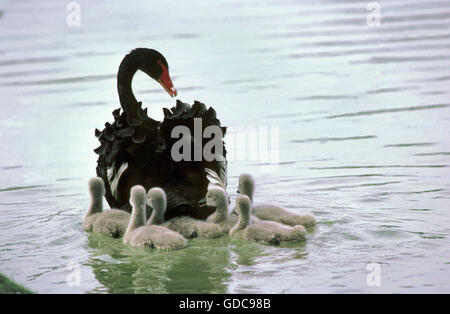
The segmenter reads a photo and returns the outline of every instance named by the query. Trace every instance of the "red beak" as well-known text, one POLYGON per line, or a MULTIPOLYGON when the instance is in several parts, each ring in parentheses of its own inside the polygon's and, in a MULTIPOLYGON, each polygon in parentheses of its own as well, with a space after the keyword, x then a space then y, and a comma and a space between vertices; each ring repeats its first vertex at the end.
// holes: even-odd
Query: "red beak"
POLYGON ((174 87, 171 80, 168 70, 163 64, 161 64, 162 72, 162 73, 159 79, 157 80, 171 97, 177 96, 177 91, 174 87))

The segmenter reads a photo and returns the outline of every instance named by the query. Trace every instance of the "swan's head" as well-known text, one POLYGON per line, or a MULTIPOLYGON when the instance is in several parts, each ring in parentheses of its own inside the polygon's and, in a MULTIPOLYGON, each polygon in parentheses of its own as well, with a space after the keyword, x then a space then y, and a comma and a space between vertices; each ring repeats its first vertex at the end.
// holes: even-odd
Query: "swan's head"
POLYGON ((249 174, 241 174, 239 178, 239 183, 237 193, 245 195, 246 195, 252 198, 254 189, 255 183, 253 176, 249 174))
POLYGON ((218 187, 213 187, 209 189, 205 197, 206 199, 206 203, 208 206, 215 207, 220 203, 226 200, 226 196, 225 192, 222 188, 218 187))
POLYGON ((171 78, 169 74, 169 67, 167 62, 165 58, 162 54, 157 51, 153 49, 143 48, 136 48, 130 52, 129 56, 133 58, 133 60, 137 60, 139 67, 139 69, 161 84, 161 85, 171 97, 177 96, 177 91, 173 86, 171 78))
POLYGON ((167 204, 167 199, 166 194, 163 189, 156 187, 154 187, 148 191, 147 198, 147 205, 149 206, 155 211, 159 213, 164 214, 167 204))
POLYGON ((102 198, 105 194, 105 189, 103 180, 99 177, 95 177, 91 179, 90 179, 88 184, 89 188, 89 191, 92 197, 102 198))
POLYGON ((145 208, 146 198, 146 193, 145 188, 139 185, 136 185, 131 188, 130 195, 130 201, 131 205, 135 208, 145 208))
POLYGON ((251 212, 251 202, 249 197, 245 195, 238 195, 236 199, 236 212, 237 212, 239 216, 248 217, 249 219, 251 212))

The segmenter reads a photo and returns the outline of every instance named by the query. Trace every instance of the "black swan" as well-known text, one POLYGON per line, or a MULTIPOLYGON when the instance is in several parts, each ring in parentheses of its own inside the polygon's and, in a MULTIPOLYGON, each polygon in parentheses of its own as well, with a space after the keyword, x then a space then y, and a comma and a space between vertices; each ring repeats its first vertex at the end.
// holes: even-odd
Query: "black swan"
MULTIPOLYGON (((178 216, 188 216, 198 219, 206 219, 215 209, 206 205, 205 196, 209 184, 215 184, 226 188, 227 172, 226 152, 223 140, 226 130, 220 123, 213 108, 208 108, 202 103, 195 100, 192 106, 177 100, 176 106, 169 109, 163 107, 164 119, 161 123, 147 116, 147 109, 142 109, 142 103, 137 101, 132 90, 132 78, 139 69, 161 84, 171 97, 176 96, 177 92, 172 83, 169 73, 169 66, 164 56, 156 50, 144 48, 138 48, 133 50, 122 59, 117 76, 117 85, 120 102, 123 112, 119 109, 113 111, 114 122, 105 124, 103 131, 95 130, 95 134, 99 139, 101 145, 93 151, 99 155, 96 168, 97 174, 105 183, 107 203, 113 208, 118 208, 131 212, 129 201, 131 186, 142 185, 147 190, 153 187, 162 187, 167 193, 167 208, 164 219, 168 219, 178 216), (180 125, 185 126, 194 134, 194 119, 201 120, 201 131, 210 126, 220 127, 220 151, 215 145, 211 151, 219 157, 209 161, 205 157, 177 161, 172 158, 172 146, 181 139, 172 137, 172 129, 180 125)), ((196 144, 193 137, 188 140, 191 145, 191 158, 196 144)), ((208 145, 208 140, 202 140, 201 149, 208 145)), ((151 215, 151 208, 147 208, 147 215, 151 215)), ((215 139, 219 134, 209 136, 215 139)))

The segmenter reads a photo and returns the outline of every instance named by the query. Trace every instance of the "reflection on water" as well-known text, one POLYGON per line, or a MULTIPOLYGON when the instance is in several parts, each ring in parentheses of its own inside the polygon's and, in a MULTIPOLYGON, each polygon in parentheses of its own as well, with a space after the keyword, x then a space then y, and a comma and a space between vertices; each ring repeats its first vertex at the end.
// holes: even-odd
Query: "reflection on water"
MULTIPOLYGON (((120 240, 107 237, 102 235, 89 234, 87 244, 91 250, 89 261, 83 265, 91 267, 96 280, 103 285, 88 292, 102 293, 226 293, 233 272, 238 272, 241 266, 250 268, 243 273, 257 273, 258 265, 267 261, 292 262, 293 260, 305 258, 307 254, 304 250, 304 244, 296 245, 286 245, 272 248, 236 239, 224 238, 213 240, 199 239, 191 240, 187 249, 176 251, 144 250, 140 248, 135 248, 122 244, 120 240)), ((272 273, 273 271, 264 268, 264 272, 272 273)))
MULTIPOLYGON (((65 1, 47 0, 38 2, 6 0, 0 4, 0 164, 0 270, 36 292, 115 293, 274 292, 449 292, 450 258, 448 253, 449 217, 450 138, 447 131, 450 118, 449 87, 450 73, 450 8, 447 0, 381 1, 381 27, 367 27, 367 2, 322 0, 312 3, 290 0, 223 1, 211 3, 204 0, 157 2, 140 0, 128 5, 80 0, 82 18, 81 27, 67 27, 65 1), (88 204, 87 180, 95 174, 97 140, 93 131, 112 119, 111 111, 119 106, 114 79, 121 59, 132 47, 155 47, 167 57, 180 100, 191 102, 196 99, 214 107, 224 125, 280 127, 280 162, 275 171, 263 171, 264 161, 234 161, 229 164, 229 192, 235 191, 240 172, 252 172, 257 179, 256 203, 276 202, 296 212, 312 211, 320 222, 303 245, 273 247, 227 238, 216 240, 192 240, 187 249, 175 252, 147 251, 128 247, 115 240, 82 232, 81 221, 88 204), (369 287, 366 280, 370 261, 381 264, 382 287, 369 287), (66 281, 68 264, 80 264, 81 286, 69 286, 66 281)), ((139 72, 133 82, 136 95, 149 108, 149 116, 161 120, 163 108, 174 104, 155 83, 139 72)))
POLYGON ((228 238, 212 241, 197 239, 190 242, 188 248, 184 250, 171 252, 155 250, 144 250, 123 245, 120 240, 112 239, 99 235, 90 235, 88 245, 95 250, 87 265, 91 266, 96 278, 104 287, 92 290, 92 292, 127 293, 223 293, 227 292, 226 283, 231 275, 229 270, 230 256, 227 246, 228 238))

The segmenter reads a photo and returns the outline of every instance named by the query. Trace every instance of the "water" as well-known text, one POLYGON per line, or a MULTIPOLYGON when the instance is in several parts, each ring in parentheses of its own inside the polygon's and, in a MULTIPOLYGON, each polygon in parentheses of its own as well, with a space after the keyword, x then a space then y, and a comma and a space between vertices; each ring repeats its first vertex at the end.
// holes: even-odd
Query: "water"
MULTIPOLYGON (((0 271, 33 290, 41 293, 134 292, 219 292, 242 293, 363 292, 367 293, 450 292, 449 213, 450 137, 448 131, 450 116, 450 6, 448 1, 381 1, 381 27, 367 27, 366 1, 317 1, 307 4, 302 1, 195 1, 183 2, 165 1, 164 5, 138 0, 126 4, 81 1, 81 27, 68 27, 65 1, 30 1, 3 0, 0 6, 0 147, 0 271), (223 124, 231 126, 279 126, 279 168, 265 171, 260 161, 234 161, 229 163, 229 192, 235 197, 238 175, 244 171, 253 173, 257 180, 256 203, 278 203, 297 212, 312 211, 320 223, 309 232, 307 244, 273 247, 231 239, 190 241, 187 249, 175 252, 147 252, 125 246, 119 241, 82 232, 82 218, 88 205, 87 180, 95 174, 96 156, 92 150, 98 145, 93 131, 112 119, 111 111, 119 106, 114 79, 122 56, 134 47, 156 48, 167 57, 180 100, 191 102, 196 99, 215 107, 223 124), (367 285, 367 264, 373 262, 380 264, 381 287, 367 285), (79 287, 66 284, 71 264, 80 265, 81 280, 79 287)), ((148 106, 151 117, 162 118, 161 108, 174 105, 158 84, 139 72, 134 81, 135 95, 148 106)))

